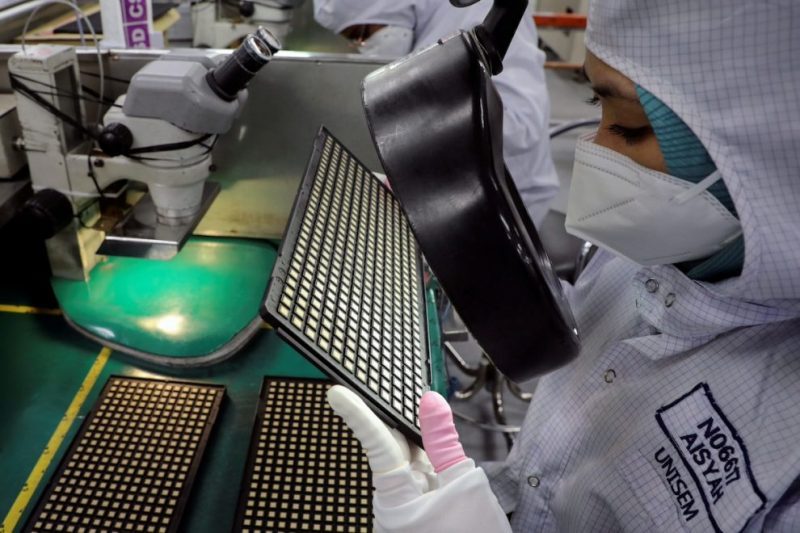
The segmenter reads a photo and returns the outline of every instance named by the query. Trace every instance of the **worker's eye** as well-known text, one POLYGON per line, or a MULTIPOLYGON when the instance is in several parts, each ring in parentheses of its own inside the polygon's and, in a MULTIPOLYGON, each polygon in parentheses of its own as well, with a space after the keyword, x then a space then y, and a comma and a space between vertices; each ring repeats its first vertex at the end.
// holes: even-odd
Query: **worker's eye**
POLYGON ((591 97, 586 99, 585 102, 590 105, 595 106, 599 106, 600 104, 600 99, 598 95, 594 95, 591 97))
POLYGON ((649 125, 636 128, 630 128, 621 126, 616 124, 613 124, 607 127, 607 130, 613 134, 623 138, 627 144, 634 144, 648 136, 652 132, 652 128, 649 125))

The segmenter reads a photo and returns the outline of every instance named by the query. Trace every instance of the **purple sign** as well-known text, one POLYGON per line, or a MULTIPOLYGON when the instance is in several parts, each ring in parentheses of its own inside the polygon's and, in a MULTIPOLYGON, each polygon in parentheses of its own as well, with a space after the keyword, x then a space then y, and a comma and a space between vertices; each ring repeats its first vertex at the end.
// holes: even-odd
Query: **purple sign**
POLYGON ((122 13, 124 34, 127 48, 149 48, 151 44, 148 22, 149 17, 148 0, 120 0, 122 13))

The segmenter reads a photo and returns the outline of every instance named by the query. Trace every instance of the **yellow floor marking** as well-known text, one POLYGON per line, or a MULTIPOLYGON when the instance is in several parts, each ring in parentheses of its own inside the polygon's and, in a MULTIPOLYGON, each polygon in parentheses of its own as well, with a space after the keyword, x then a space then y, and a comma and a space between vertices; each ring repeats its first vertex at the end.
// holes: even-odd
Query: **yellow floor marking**
POLYGON ((25 511, 33 495, 62 444, 88 396, 107 362, 111 353, 110 348, 103 348, 99 353, 64 415, 41 454, 0 527, 0 533, 10 533, 15 527, 25 511))
POLYGON ((61 309, 52 309, 23 306, 0 304, 0 312, 23 314, 34 314, 53 315, 57 316, 62 314, 61 309))

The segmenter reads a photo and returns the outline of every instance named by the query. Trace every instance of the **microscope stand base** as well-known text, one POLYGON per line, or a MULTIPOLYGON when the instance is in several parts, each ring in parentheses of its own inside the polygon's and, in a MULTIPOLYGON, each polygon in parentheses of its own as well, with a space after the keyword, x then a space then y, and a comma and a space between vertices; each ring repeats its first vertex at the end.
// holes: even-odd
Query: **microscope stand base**
POLYGON ((198 213, 192 220, 182 225, 168 225, 160 223, 157 219, 154 204, 149 193, 144 196, 133 208, 129 214, 124 218, 108 233, 99 249, 97 254, 164 260, 171 259, 180 251, 211 205, 220 190, 220 184, 208 180, 204 185, 202 204, 198 213))

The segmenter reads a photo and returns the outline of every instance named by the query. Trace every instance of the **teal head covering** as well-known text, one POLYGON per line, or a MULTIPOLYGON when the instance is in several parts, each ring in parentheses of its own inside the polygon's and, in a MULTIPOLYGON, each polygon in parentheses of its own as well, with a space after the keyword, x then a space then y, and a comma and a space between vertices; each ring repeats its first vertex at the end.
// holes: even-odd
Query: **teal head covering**
MULTIPOLYGON (((637 86, 637 94, 657 138, 669 174, 694 183, 698 183, 717 169, 706 149, 684 121, 660 100, 644 88, 637 86)), ((676 265, 691 278, 703 281, 716 281, 741 274, 744 258, 744 239, 740 237, 725 248, 708 258, 676 265)), ((730 194, 724 182, 720 179, 707 190, 721 202, 734 216, 738 215, 730 194)))

